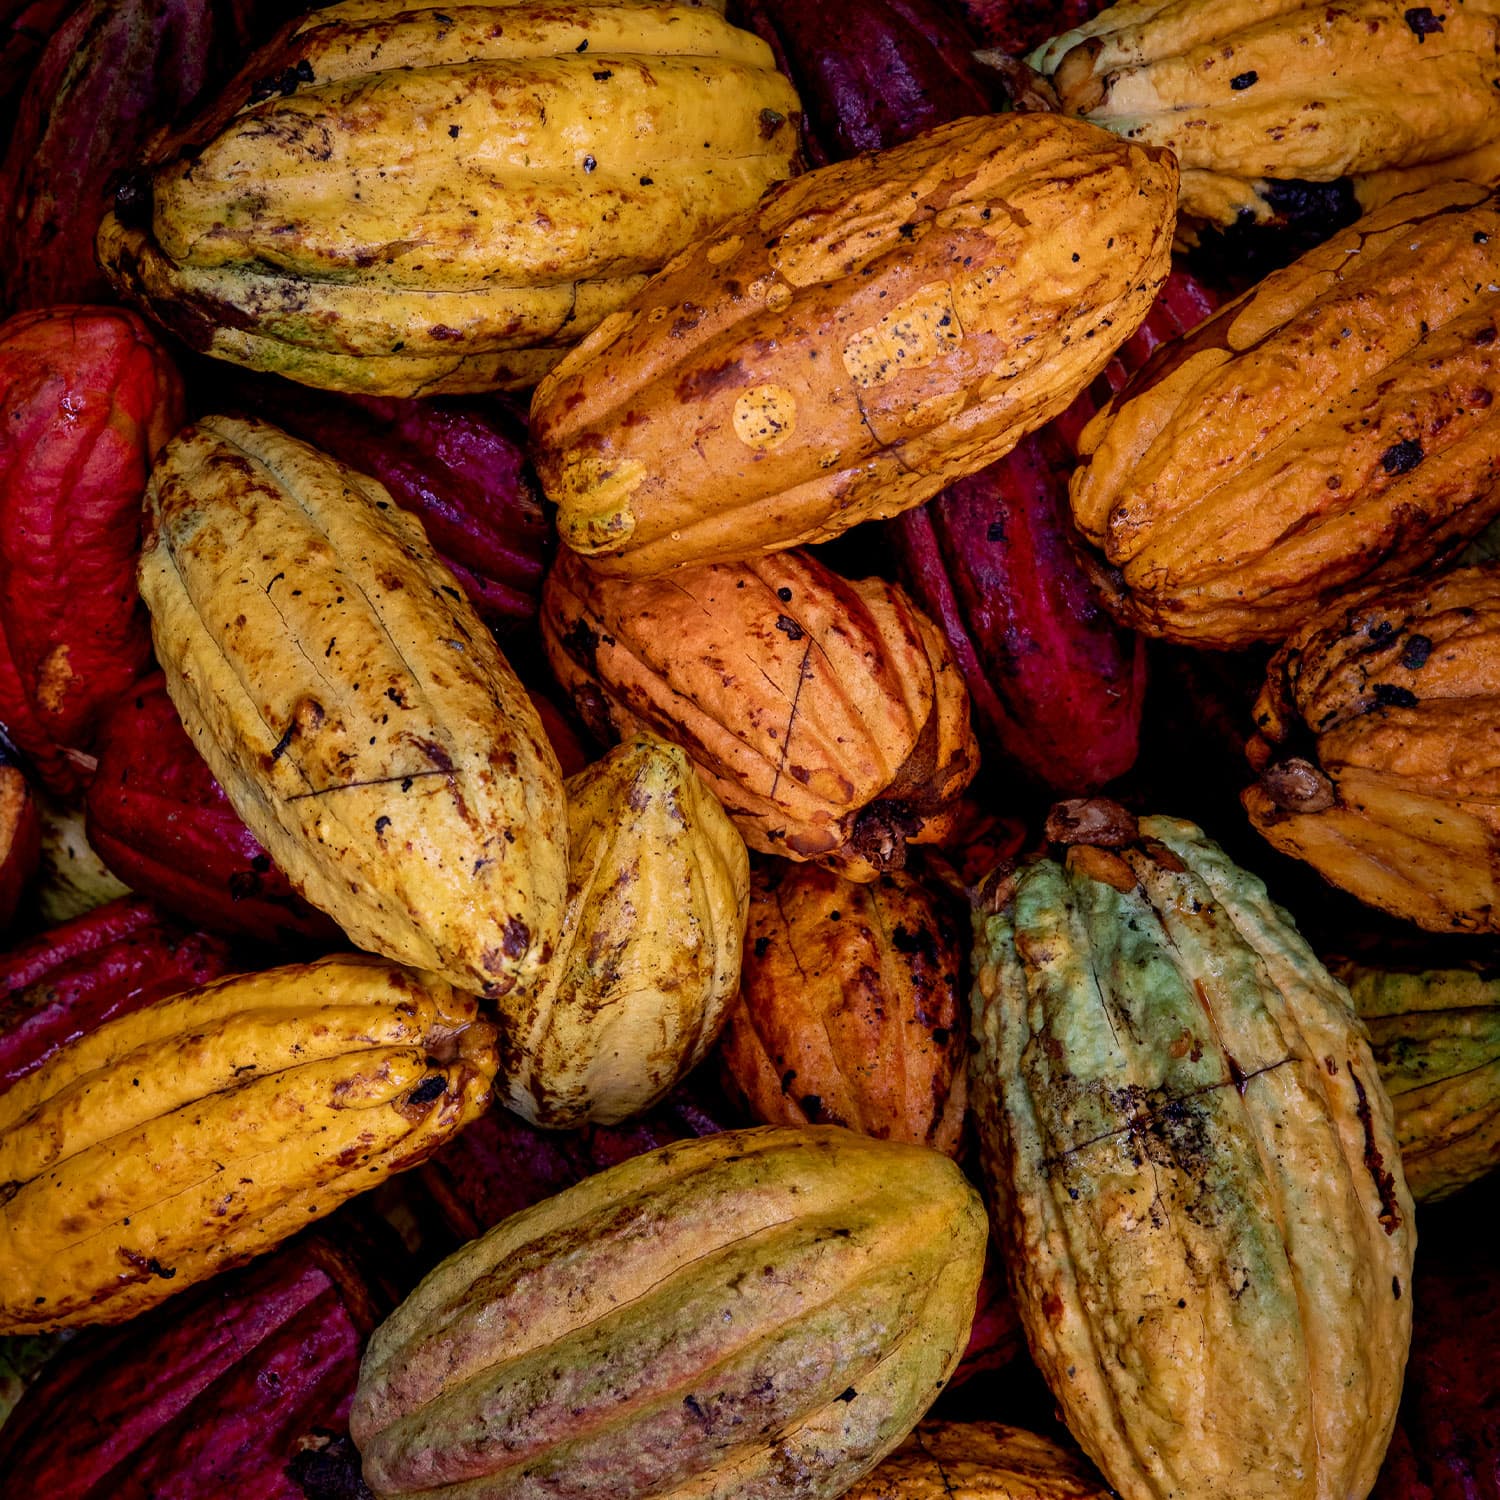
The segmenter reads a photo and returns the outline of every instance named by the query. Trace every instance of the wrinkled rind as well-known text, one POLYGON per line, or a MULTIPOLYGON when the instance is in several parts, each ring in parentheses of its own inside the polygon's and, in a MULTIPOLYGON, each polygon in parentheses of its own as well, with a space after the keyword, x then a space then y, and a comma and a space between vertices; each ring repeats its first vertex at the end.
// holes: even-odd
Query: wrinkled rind
POLYGON ((435 972, 462 988, 493 995, 539 983, 557 945, 566 895, 567 830, 561 773, 531 701, 412 517, 396 508, 382 487, 264 423, 212 416, 186 430, 165 452, 147 492, 152 524, 140 577, 169 691, 187 729, 239 815, 304 898, 336 920, 357 945, 435 972))
POLYGON ((1491 0, 1474 0, 1440 11, 1361 0, 1335 6, 1307 5, 1301 0, 1127 0, 1034 49, 1027 60, 1052 81, 1064 110, 1133 139, 1171 150, 1183 166, 1181 211, 1187 218, 1230 226, 1246 215, 1268 218, 1267 180, 1330 181, 1451 161, 1500 141, 1500 7, 1491 0))
POLYGON ((474 1, 441 10, 415 3, 372 10, 353 0, 316 11, 257 64, 268 77, 237 112, 227 99, 149 173, 150 212, 105 218, 98 256, 115 285, 194 346, 221 358, 311 384, 378 395, 414 396, 529 385, 683 243, 746 206, 795 168, 798 100, 759 39, 730 26, 711 7, 650 3, 550 6, 474 1))
POLYGON ((1432 931, 1498 932, 1500 928, 1500 778, 1490 744, 1500 711, 1500 563, 1488 563, 1406 583, 1354 591, 1308 623, 1272 657, 1254 712, 1259 735, 1247 749, 1262 778, 1241 795, 1252 823, 1276 848, 1312 864, 1325 879, 1371 904, 1432 931), (1309 738, 1328 791, 1318 805, 1299 806, 1275 794, 1281 756, 1300 757, 1309 738))
POLYGON ((1395 580, 1453 556, 1500 512, 1500 450, 1493 397, 1500 386, 1500 300, 1493 245, 1500 242, 1500 195, 1473 185, 1450 183, 1393 202, 1266 279, 1187 335, 1159 351, 1083 432, 1069 499, 1080 530, 1104 553, 1115 612, 1139 630, 1193 646, 1230 647, 1283 638, 1346 587, 1395 580))
POLYGON ((827 1128, 733 1132, 665 1148, 617 1166, 503 1222, 438 1267, 372 1337, 350 1419, 368 1482, 381 1499, 432 1490, 449 1500, 482 1495, 498 1500, 673 1497, 833 1500, 907 1434, 957 1365, 973 1310, 986 1236, 981 1205, 955 1166, 923 1148, 892 1145, 827 1128))
POLYGON ((857 884, 816 866, 759 861, 753 875, 740 995, 731 1010, 719 1053, 727 1078, 754 1118, 773 1125, 835 1124, 870 1136, 927 1145, 954 1157, 960 1151, 967 1098, 965 1062, 968 1027, 962 992, 965 954, 956 925, 939 897, 906 872, 885 874, 872 883, 857 884))
POLYGON ((1005 1247, 1027 1338, 1073 1433, 1124 1500, 1164 1500, 1171 1496, 1336 1500, 1369 1492, 1394 1421, 1411 1326, 1412 1204, 1401 1175, 1390 1106, 1346 991, 1328 975, 1258 880, 1232 864, 1190 824, 1143 818, 1139 848, 1071 850, 1065 867, 1047 859, 1023 868, 975 918, 973 1102, 994 1223, 1005 1247))
POLYGON ((562 937, 547 980, 533 1000, 500 1006, 501 1085, 496 1089, 508 1107, 533 1124, 566 1129, 591 1121, 611 1125, 649 1108, 702 1059, 717 1038, 738 985, 749 892, 748 858, 740 835, 680 748, 642 734, 618 746, 567 782, 571 870, 562 937))
POLYGON ((488 1105, 496 1061, 492 1027, 478 1019, 477 1003, 432 974, 414 974, 364 954, 228 978, 119 1017, 78 1038, 0 1096, 0 1333, 122 1321, 216 1273, 261 1253, 387 1176, 419 1161, 488 1105))
POLYGON ((684 747, 752 850, 828 864, 853 880, 871 880, 883 869, 901 868, 907 845, 943 837, 952 805, 977 770, 978 754, 969 720, 967 691, 942 638, 900 589, 877 578, 850 583, 802 552, 787 552, 637 581, 604 577, 564 549, 544 584, 541 626, 549 664, 589 727, 604 738, 647 730, 684 747))
POLYGON ((807 173, 688 247, 542 382, 532 402, 532 428, 539 479, 559 508, 560 538, 606 572, 634 576, 829 539, 863 520, 893 516, 1000 457, 1022 436, 1062 410, 1144 317, 1168 270, 1177 171, 1171 157, 1055 116, 1007 114, 956 120, 898 147, 807 173))

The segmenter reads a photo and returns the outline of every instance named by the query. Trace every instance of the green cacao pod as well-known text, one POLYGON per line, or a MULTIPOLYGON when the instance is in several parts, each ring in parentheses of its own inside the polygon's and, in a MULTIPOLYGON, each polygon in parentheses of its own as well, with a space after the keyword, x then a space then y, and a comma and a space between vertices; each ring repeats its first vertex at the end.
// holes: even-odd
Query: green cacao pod
POLYGON ((1357 1010, 1371 1034, 1374 1055, 1393 1106, 1404 1173, 1414 1198, 1423 1202, 1445 1198, 1500 1165, 1500 973, 1471 968, 1399 972, 1336 962, 1334 967, 1349 988, 1357 1010))
POLYGON ((367 1482, 379 1498, 424 1494, 496 1500, 635 1500, 671 1496, 833 1500, 906 1437, 958 1364, 974 1309, 987 1233, 979 1198, 952 1163, 926 1148, 875 1141, 832 1127, 736 1131, 673 1145, 623 1163, 504 1221, 439 1265, 370 1340, 350 1418, 367 1482))
POLYGON ((1085 803, 1055 809, 1048 833, 1073 845, 1063 862, 1044 858, 982 885, 976 920, 972 1101, 993 1215, 1032 1352, 1076 1437, 1124 1500, 1344 1500, 1369 1493, 1393 1426, 1409 1340, 1414 1229, 1387 1097, 1347 991, 1326 971, 1258 879, 1236 866, 1193 825, 1162 817, 1134 820, 1112 804, 1085 803))

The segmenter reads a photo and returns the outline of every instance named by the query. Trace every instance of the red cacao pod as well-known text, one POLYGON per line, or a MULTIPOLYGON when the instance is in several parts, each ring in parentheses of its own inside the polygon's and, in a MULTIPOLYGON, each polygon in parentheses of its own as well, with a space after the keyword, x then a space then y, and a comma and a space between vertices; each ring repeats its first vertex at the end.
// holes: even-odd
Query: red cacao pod
POLYGON ((772 48, 779 68, 794 82, 803 106, 803 139, 808 156, 815 166, 898 144, 929 128, 966 116, 992 112, 1005 98, 998 74, 974 60, 975 41, 961 17, 938 0, 866 0, 855 10, 794 0, 739 0, 737 22, 761 35, 772 48))
POLYGON ((7 927, 38 864, 41 841, 41 818, 35 795, 4 740, 0 737, 0 932, 7 927))
POLYGON ((284 946, 312 939, 325 944, 342 943, 342 934, 332 920, 303 901, 235 812, 222 788, 191 742, 167 694, 164 676, 158 671, 145 678, 115 704, 100 729, 98 767, 87 793, 86 839, 105 864, 132 889, 149 892, 161 907, 207 930, 284 946))
POLYGON ((394 1304, 395 1292, 376 1271, 373 1247, 362 1246, 348 1224, 335 1220, 274 1253, 122 1328, 84 1334, 53 1357, 0 1432, 0 1469, 17 1492, 63 1500, 197 1500, 208 1495, 301 1500, 305 1492, 294 1476, 331 1439, 344 1435, 363 1342, 394 1304))
POLYGON ((6 133, 12 124, 21 89, 30 74, 36 59, 54 31, 76 0, 5 0, 0 5, 0 134, 6 133))
POLYGON ((951 0, 982 45, 1019 57, 1052 37, 1081 24, 1102 10, 1109 0, 951 0))
POLYGON ((44 932, 0 957, 0 1092, 38 1067, 67 1043, 111 1020, 173 993, 204 984, 232 970, 229 949, 217 938, 183 929, 168 921, 146 900, 130 897, 116 900, 44 932))
POLYGON ((385 485, 398 505, 418 516, 430 541, 486 623, 498 633, 514 632, 535 620, 544 573, 555 539, 525 457, 525 420, 499 397, 415 400, 334 395, 275 379, 244 376, 227 387, 229 399, 385 485))
POLYGON ((66 307, 18 315, 0 326, 0 624, 14 672, 0 670, 0 721, 52 791, 67 797, 86 781, 87 769, 69 755, 90 750, 102 712, 134 682, 150 655, 149 625, 135 585, 144 491, 151 457, 183 420, 182 390, 176 372, 139 317, 119 309, 66 307))

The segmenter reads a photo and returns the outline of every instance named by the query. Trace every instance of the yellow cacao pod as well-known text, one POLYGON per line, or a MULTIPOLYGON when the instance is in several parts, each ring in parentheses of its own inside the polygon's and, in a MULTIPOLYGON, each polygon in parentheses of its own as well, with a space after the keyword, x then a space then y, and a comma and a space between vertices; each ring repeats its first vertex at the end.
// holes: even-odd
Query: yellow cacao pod
POLYGON ((635 576, 828 539, 867 519, 895 515, 991 462, 1067 406, 1143 319, 1168 271, 1177 176, 1170 156, 1055 116, 1004 114, 959 120, 899 146, 805 174, 690 246, 540 383, 531 408, 537 472, 558 509, 561 539, 606 572, 635 576))
POLYGON ((906 872, 882 874, 874 883, 858 884, 817 866, 765 859, 753 871, 740 996, 731 1011, 719 1053, 732 1090, 743 1098, 754 1118, 770 1124, 836 1124, 876 1137, 922 1143, 956 1157, 961 1143, 966 1103, 967 1010, 963 994, 965 946, 949 903, 906 872))
POLYGON ((1500 348, 1495 246, 1500 243, 1500 197, 1482 188, 1451 183, 1396 200, 1276 273, 1156 354, 1085 428, 1069 495, 1078 527, 1105 553, 1116 610, 1134 627, 1190 645, 1224 647, 1281 639, 1352 584, 1396 580, 1456 553, 1500 511, 1500 348))
POLYGON ((348 0, 316 10, 254 61, 259 80, 245 101, 245 80, 130 188, 130 207, 104 219, 98 255, 115 284, 190 344, 220 358, 332 389, 405 396, 531 385, 569 347, 699 232, 753 204, 767 186, 791 174, 797 147, 797 97, 760 39, 727 24, 712 6, 651 0, 550 4, 529 0, 471 0, 445 8, 410 0, 348 0))
POLYGON ((1111 1492, 1078 1454, 1044 1437, 994 1422, 923 1421, 895 1451, 845 1495, 845 1500, 1106 1500, 1111 1492))
POLYGON ((1135 820, 1089 803, 1056 810, 1049 831, 1071 844, 1064 861, 1041 859, 983 885, 975 916, 972 1096, 992 1214, 1029 1344, 1074 1436, 1124 1500, 1345 1500, 1370 1493, 1395 1421, 1411 1329, 1414 1229, 1387 1097, 1347 991, 1330 976, 1261 884, 1189 824, 1162 817, 1135 820))
POLYGON ((548 979, 534 999, 504 1007, 500 1031, 503 1103, 534 1124, 567 1128, 591 1121, 610 1125, 648 1108, 700 1062, 717 1037, 738 984, 749 887, 748 859, 742 839, 683 751, 653 736, 639 735, 613 749, 602 760, 567 780, 571 870, 562 936, 548 979))
POLYGON ((1352 0, 1334 6, 1284 0, 1121 0, 1083 24, 1044 43, 1028 60, 1052 81, 1064 110, 1133 139, 1173 150, 1182 167, 1181 209, 1186 218, 1224 225, 1276 216, 1279 186, 1405 169, 1427 169, 1432 177, 1462 177, 1473 152, 1500 142, 1500 3, 1476 0, 1442 7, 1410 7, 1387 0, 1352 0))
POLYGON ((0 1333, 125 1320, 209 1276, 261 1253, 392 1173, 418 1163, 487 1107, 496 1060, 492 1027, 478 1019, 476 1003, 435 976, 407 971, 373 957, 353 954, 221 980, 136 1010, 72 1041, 0 1096, 0 1333))
POLYGON ((1500 932, 1500 771, 1492 748, 1500 725, 1500 561, 1389 587, 1360 590, 1294 635, 1273 658, 1254 711, 1259 735, 1247 748, 1261 778, 1242 795, 1252 823, 1278 850, 1311 863, 1324 878, 1367 902, 1433 931, 1500 932), (1297 754, 1311 738, 1315 762, 1297 754))
POLYGON ((930 1151, 822 1128, 739 1130, 675 1145, 626 1161, 502 1222, 439 1265, 371 1336, 349 1420, 366 1481, 380 1500, 437 1492, 500 1500, 736 1496, 778 1500, 834 1500, 908 1434, 958 1365, 973 1314, 986 1237, 982 1204, 953 1163, 930 1151))
POLYGON ((572 553, 561 552, 544 586, 541 625, 548 660, 585 720, 603 738, 645 729, 683 746, 752 849, 826 864, 859 881, 903 864, 907 844, 941 839, 952 804, 977 769, 978 753, 969 719, 967 689, 942 637, 899 588, 880 580, 846 581, 801 551, 681 571, 669 579, 625 580, 599 576, 572 553))
POLYGON ((183 724, 243 820, 306 899, 335 919, 357 945, 438 974, 459 988, 497 996, 538 982, 556 947, 567 889, 567 833, 561 772, 526 692, 412 516, 397 509, 384 487, 264 423, 211 416, 187 429, 164 450, 147 491, 150 527, 139 571, 158 657, 183 724))

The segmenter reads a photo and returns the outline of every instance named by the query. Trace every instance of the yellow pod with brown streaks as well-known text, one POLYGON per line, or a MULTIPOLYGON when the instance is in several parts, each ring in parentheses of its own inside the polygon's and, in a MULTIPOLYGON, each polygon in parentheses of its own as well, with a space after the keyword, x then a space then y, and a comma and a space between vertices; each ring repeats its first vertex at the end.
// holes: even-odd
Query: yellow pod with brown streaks
POLYGON ((1229 226, 1245 218, 1266 222, 1280 212, 1282 184, 1325 183, 1410 169, 1425 172, 1429 181, 1465 176, 1483 165, 1474 159, 1500 142, 1500 2, 1489 0, 1417 8, 1388 0, 1347 0, 1334 6, 1295 0, 1121 0, 1086 22, 1042 44, 1027 60, 1051 80, 1064 110, 1129 138, 1172 150, 1182 166, 1181 210, 1186 219, 1229 226))
POLYGON ((1242 794, 1251 822, 1278 850, 1310 863, 1325 879, 1377 907, 1437 932, 1500 933, 1500 767, 1494 749, 1500 734, 1500 561, 1387 587, 1359 590, 1297 632, 1272 659, 1254 710, 1258 733, 1247 749, 1261 778, 1242 794))
POLYGON ((507 1106, 534 1124, 565 1129, 591 1121, 610 1125, 647 1109, 702 1060, 717 1037, 738 984, 749 889, 748 859, 741 836, 682 750, 651 735, 637 735, 567 781, 571 875, 562 938, 547 981, 534 998, 504 1007, 500 1026, 501 1083, 496 1089, 507 1106))
POLYGON ((454 986, 494 997, 540 983, 560 933, 567 880, 566 812, 560 768, 531 701, 414 518, 396 507, 385 488, 266 423, 210 416, 185 430, 162 452, 148 490, 149 529, 138 575, 169 692, 186 729, 248 827, 304 897, 333 918, 357 945, 409 965, 438 972, 454 986))
POLYGON ((768 1124, 838 1124, 875 1137, 921 1143, 956 1157, 961 1144, 966 1102, 967 1009, 963 991, 965 948, 957 921, 942 896, 903 870, 861 885, 814 865, 764 859, 754 867, 740 996, 730 1012, 719 1054, 731 1088, 745 1100, 753 1117, 768 1124))
POLYGON ((931 1420, 922 1422, 896 1450, 845 1495, 844 1500, 1108 1500, 1110 1491, 1077 1453, 1049 1439, 995 1422, 956 1422, 931 1420))
POLYGON ((1115 610, 1135 628, 1193 646, 1232 647, 1283 637, 1352 584, 1396 580, 1455 554, 1500 511, 1500 279, 1500 196, 1480 187, 1450 183, 1391 202, 1261 283, 1152 357, 1084 430, 1069 497, 1078 528, 1104 552, 1115 610))
POLYGON ((607 573, 635 576, 829 539, 861 521, 900 513, 1008 452, 1021 437, 1064 409, 1143 319, 1169 269, 1177 173, 1169 155, 1056 116, 1005 114, 957 120, 894 148, 825 167, 793 181, 687 248, 538 386, 531 412, 537 472, 558 509, 561 539, 607 573))
POLYGON ((860 881, 903 865, 907 843, 936 842, 947 832, 955 802, 978 768, 965 684, 940 633, 897 587, 879 579, 848 582, 802 551, 684 570, 667 578, 634 581, 599 576, 574 554, 562 551, 544 585, 541 619, 543 641, 552 669, 590 727, 604 739, 646 729, 684 747, 752 850, 822 863, 860 881))
POLYGON ((697 0, 466 0, 450 6, 415 0, 345 0, 310 12, 256 57, 220 102, 155 164, 138 175, 100 230, 98 256, 114 284, 191 345, 219 358, 331 389, 404 396, 529 386, 606 313, 622 305, 672 253, 794 171, 799 103, 764 42, 697 0))
POLYGON ((477 1002, 433 975, 411 972, 367 955, 347 955, 225 979, 152 1004, 78 1037, 0 1096, 0 1334, 125 1320, 207 1277, 256 1256, 390 1175, 420 1162, 487 1107, 496 1063, 493 1028, 478 1017, 477 1002))

